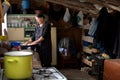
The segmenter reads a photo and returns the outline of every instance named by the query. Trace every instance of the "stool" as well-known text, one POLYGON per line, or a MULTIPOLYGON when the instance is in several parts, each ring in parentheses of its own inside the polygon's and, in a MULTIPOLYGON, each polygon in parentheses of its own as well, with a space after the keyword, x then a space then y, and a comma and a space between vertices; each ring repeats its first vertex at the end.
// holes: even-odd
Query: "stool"
POLYGON ((74 63, 74 67, 77 67, 78 65, 78 61, 76 57, 72 57, 70 54, 64 55, 65 54, 60 54, 60 68, 64 68, 66 64, 72 64, 73 65, 74 63))

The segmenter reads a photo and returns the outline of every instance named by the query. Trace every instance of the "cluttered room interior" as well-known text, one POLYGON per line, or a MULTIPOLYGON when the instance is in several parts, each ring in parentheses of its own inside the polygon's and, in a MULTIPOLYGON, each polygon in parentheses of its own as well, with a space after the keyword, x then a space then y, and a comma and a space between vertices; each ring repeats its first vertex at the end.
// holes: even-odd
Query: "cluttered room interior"
POLYGON ((120 48, 119 50, 120 44, 119 36, 120 30, 119 32, 120 22, 120 0, 0 0, 0 80, 120 80, 120 48))

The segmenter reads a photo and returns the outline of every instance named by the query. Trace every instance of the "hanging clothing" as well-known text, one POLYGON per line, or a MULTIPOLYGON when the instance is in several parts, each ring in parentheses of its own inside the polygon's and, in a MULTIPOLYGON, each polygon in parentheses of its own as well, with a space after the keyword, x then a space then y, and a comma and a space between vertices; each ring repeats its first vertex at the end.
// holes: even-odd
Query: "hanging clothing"
POLYGON ((90 22, 90 26, 89 30, 88 35, 93 36, 94 36, 95 32, 97 28, 98 23, 97 20, 98 19, 93 18, 91 24, 90 22))
POLYGON ((113 54, 117 57, 115 58, 120 58, 120 12, 115 12, 114 16, 115 18, 115 22, 114 26, 116 26, 116 36, 113 50, 113 54))
POLYGON ((115 41, 116 31, 116 26, 114 26, 115 22, 114 21, 113 15, 112 15, 109 13, 108 12, 106 8, 104 6, 100 11, 100 13, 97 19, 98 24, 97 22, 97 28, 94 34, 94 37, 96 44, 100 44, 101 46, 102 47, 106 50, 104 51, 111 55, 112 53, 113 55, 112 51, 113 53, 113 46, 115 41))
POLYGON ((66 53, 63 51, 67 49, 67 53, 68 52, 72 55, 76 55, 77 51, 75 45, 74 39, 68 38, 65 38, 61 39, 58 46, 59 50, 59 52, 66 53))

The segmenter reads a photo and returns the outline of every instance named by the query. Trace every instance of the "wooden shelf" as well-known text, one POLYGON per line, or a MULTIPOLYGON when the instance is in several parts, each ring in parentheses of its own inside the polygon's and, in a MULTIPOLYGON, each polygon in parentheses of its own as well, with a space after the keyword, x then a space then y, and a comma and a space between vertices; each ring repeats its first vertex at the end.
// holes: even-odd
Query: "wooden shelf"
POLYGON ((98 51, 98 50, 94 48, 90 48, 86 46, 83 46, 83 52, 90 54, 95 53, 99 52, 98 51))
POLYGON ((85 59, 83 58, 82 62, 87 65, 91 67, 92 67, 92 62, 87 60, 88 59, 85 59))
POLYGON ((87 42, 93 43, 93 38, 89 36, 83 36, 82 39, 83 40, 87 42))

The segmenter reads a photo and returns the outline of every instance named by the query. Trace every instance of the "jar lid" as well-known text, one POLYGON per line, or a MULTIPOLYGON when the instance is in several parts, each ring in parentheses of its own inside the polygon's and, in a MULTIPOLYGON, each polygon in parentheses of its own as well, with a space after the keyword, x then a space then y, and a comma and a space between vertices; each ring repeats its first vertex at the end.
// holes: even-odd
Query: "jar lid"
POLYGON ((5 52, 4 56, 5 55, 12 56, 26 56, 34 54, 30 51, 11 51, 9 52, 5 52))

